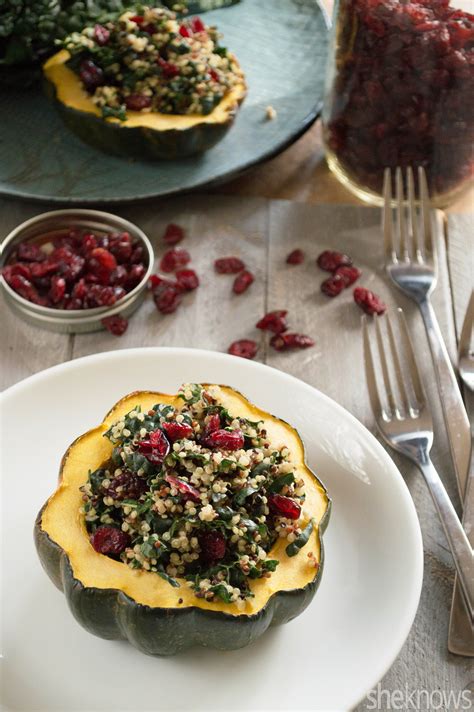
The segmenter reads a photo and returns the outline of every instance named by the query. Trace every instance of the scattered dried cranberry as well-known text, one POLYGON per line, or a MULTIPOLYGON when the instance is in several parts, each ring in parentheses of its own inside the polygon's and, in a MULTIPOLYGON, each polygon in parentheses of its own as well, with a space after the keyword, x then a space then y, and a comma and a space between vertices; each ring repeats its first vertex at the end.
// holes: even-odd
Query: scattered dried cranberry
POLYGON ((188 38, 192 35, 191 34, 188 28, 184 24, 179 27, 179 33, 182 37, 187 38, 188 38))
POLYGON ((285 310, 275 310, 264 315, 256 324, 256 328, 267 331, 270 331, 276 334, 284 333, 288 327, 286 323, 286 317, 288 312, 285 310))
POLYGON ((166 79, 170 79, 175 77, 179 75, 179 68, 174 64, 163 59, 164 58, 158 57, 157 62, 162 71, 163 74, 166 79))
POLYGON ((162 426, 168 438, 172 442, 182 439, 187 438, 189 439, 193 434, 193 430, 192 426, 186 423, 179 423, 175 421, 164 421, 162 426))
POLYGON ((219 531, 215 529, 203 530, 199 535, 199 543, 201 550, 201 556, 207 565, 212 564, 223 559, 226 553, 226 541, 224 535, 219 531))
POLYGON ((176 281, 180 288, 184 291, 192 291, 198 287, 200 282, 198 276, 194 270, 190 269, 185 269, 176 271, 176 281))
POLYGON ((240 258, 236 257, 223 257, 215 260, 214 266, 217 273, 222 274, 236 274, 241 271, 245 269, 245 264, 240 258))
POLYGON ((175 270, 185 266, 191 259, 189 252, 181 247, 176 247, 167 251, 163 256, 160 263, 160 269, 166 273, 174 272, 175 270))
POLYGON ((130 545, 130 536, 126 533, 114 527, 105 525, 98 527, 90 538, 91 543, 94 549, 99 553, 106 555, 119 555, 130 545))
POLYGON ((341 266, 335 271, 334 276, 343 278, 346 287, 350 286, 358 280, 362 273, 357 267, 353 266, 341 266))
POLYGON ((94 38, 99 46, 103 46, 107 44, 110 38, 110 32, 107 28, 100 24, 96 24, 94 28, 94 38))
POLYGON ((41 250, 40 246, 34 243, 28 242, 24 242, 19 245, 17 251, 17 258, 19 261, 32 262, 39 262, 44 261, 47 257, 46 253, 41 250))
POLYGON ((83 60, 80 66, 79 75, 81 80, 85 87, 90 93, 94 92, 96 88, 104 84, 104 71, 91 60, 83 60))
POLYGON ((36 304, 41 304, 42 302, 37 290, 29 280, 19 274, 15 274, 10 277, 9 284, 13 290, 25 299, 36 304))
POLYGON ((97 247, 91 251, 88 263, 88 269, 91 274, 97 277, 97 278, 101 284, 105 285, 109 283, 112 272, 117 266, 117 261, 113 254, 108 250, 101 247, 97 247))
POLYGON ((195 502, 200 502, 200 492, 194 487, 188 483, 172 475, 168 474, 164 477, 168 483, 172 487, 176 489, 183 494, 185 500, 191 500, 195 502))
POLYGON ((296 520, 300 517, 301 512, 301 508, 299 504, 290 498, 279 494, 270 494, 268 497, 268 502, 270 510, 275 514, 285 517, 289 519, 296 520))
POLYGON ((230 345, 228 349, 228 353, 232 355, 237 356, 248 359, 252 359, 255 357, 258 350, 258 346, 256 342, 252 340, 248 339, 240 339, 242 340, 235 341, 230 345))
POLYGON ((123 264, 129 262, 132 254, 133 249, 131 237, 128 232, 122 232, 120 233, 115 233, 109 236, 109 242, 108 249, 116 259, 117 263, 123 264))
POLYGON ((293 265, 298 265, 303 263, 305 258, 304 252, 300 249, 295 249, 289 253, 286 259, 286 263, 293 265))
POLYGON ((51 279, 51 285, 49 293, 49 298, 53 304, 57 304, 62 301, 65 295, 66 291, 66 283, 63 277, 57 275, 53 275, 51 279))
POLYGON ((174 245, 182 241, 184 237, 184 230, 181 226, 171 223, 166 226, 165 232, 163 236, 163 240, 166 244, 170 245, 174 245))
POLYGON ((152 102, 151 98, 143 94, 137 93, 133 93, 126 97, 125 97, 124 101, 127 108, 132 111, 140 111, 151 106, 152 102))
POLYGON ((340 252, 335 251, 326 250, 321 253, 317 259, 317 263, 320 268, 326 271, 333 272, 338 268, 344 265, 352 265, 352 260, 348 256, 340 252))
POLYGON ((158 429, 149 433, 147 438, 138 442, 138 451, 142 454, 153 464, 161 464, 166 456, 168 455, 170 448, 170 444, 163 431, 158 429))
POLYGON ((284 351, 296 348, 301 349, 314 346, 315 342, 311 337, 302 334, 294 333, 281 333, 283 334, 278 334, 272 337, 270 344, 276 351, 284 351))
POLYGON ((181 303, 182 299, 182 292, 177 286, 171 283, 168 283, 164 282, 154 290, 153 297, 156 306, 159 311, 164 314, 174 313, 181 303))
POLYGON ((202 437, 202 439, 206 438, 209 434, 216 431, 220 429, 221 423, 220 417, 218 413, 213 413, 206 417, 205 425, 202 437))
POLYGON ((321 283, 321 291, 325 294, 330 297, 334 297, 340 294, 347 286, 345 281, 341 275, 336 273, 321 283))
POLYGON ((254 281, 254 275, 248 271, 244 270, 237 275, 234 281, 232 289, 234 293, 239 295, 245 292, 250 286, 254 281))
POLYGON ((124 334, 128 327, 128 320, 124 317, 120 315, 111 315, 113 316, 106 317, 101 320, 101 322, 106 329, 112 334, 116 336, 120 336, 124 334))
POLYGON ((205 446, 212 448, 219 448, 230 451, 238 450, 242 448, 245 441, 243 432, 239 429, 229 431, 223 429, 219 429, 207 434, 205 438, 202 441, 205 446))
POLYGON ((378 315, 385 313, 387 306, 375 293, 363 287, 356 287, 353 292, 354 300, 357 305, 366 313, 369 315, 379 314, 378 315))

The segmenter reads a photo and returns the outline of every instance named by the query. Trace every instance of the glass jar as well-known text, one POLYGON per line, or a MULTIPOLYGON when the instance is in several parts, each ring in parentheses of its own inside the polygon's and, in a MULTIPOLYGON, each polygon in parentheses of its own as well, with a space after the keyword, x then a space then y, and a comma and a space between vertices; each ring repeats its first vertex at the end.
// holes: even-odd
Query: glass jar
POLYGON ((471 183, 474 162, 474 15, 449 6, 449 0, 420 0, 416 2, 393 0, 337 0, 334 13, 333 34, 333 52, 329 62, 323 118, 324 139, 329 167, 347 187, 365 201, 380 204, 384 167, 424 166, 433 203, 440 206, 447 205, 471 183))

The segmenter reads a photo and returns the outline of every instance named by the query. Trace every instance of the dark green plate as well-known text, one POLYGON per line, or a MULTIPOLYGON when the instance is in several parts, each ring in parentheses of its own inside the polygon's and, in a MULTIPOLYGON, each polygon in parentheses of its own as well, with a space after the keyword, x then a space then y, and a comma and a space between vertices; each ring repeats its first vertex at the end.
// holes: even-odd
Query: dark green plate
POLYGON ((0 100, 0 194, 20 198, 72 203, 103 203, 131 201, 167 195, 222 181, 281 151, 304 132, 317 116, 321 109, 328 38, 328 24, 324 12, 315 0, 243 0, 238 5, 206 13, 206 23, 215 24, 223 31, 225 45, 235 52, 247 76, 249 92, 234 125, 224 139, 211 150, 199 156, 172 162, 142 162, 108 156, 84 144, 64 127, 54 108, 37 88, 22 92, 3 91, 0 100), (271 104, 277 112, 277 119, 266 121, 265 109, 271 104))

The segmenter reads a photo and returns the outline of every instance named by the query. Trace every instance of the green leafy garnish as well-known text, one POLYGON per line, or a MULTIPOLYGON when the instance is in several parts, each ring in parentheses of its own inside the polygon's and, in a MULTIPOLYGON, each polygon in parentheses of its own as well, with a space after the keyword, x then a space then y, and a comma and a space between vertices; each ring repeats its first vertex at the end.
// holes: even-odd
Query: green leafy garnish
POLYGON ((286 547, 286 554, 290 557, 295 556, 308 542, 314 527, 314 521, 313 518, 301 533, 295 540, 286 547))

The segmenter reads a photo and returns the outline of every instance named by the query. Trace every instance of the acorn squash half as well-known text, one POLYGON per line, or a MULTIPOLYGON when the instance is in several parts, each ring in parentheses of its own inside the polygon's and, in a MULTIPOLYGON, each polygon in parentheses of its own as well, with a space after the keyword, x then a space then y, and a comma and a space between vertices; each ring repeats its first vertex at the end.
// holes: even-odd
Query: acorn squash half
POLYGON ((285 552, 285 540, 278 539, 269 555, 281 562, 270 578, 256 579, 250 583, 254 598, 247 598, 243 607, 217 600, 212 602, 197 598, 180 578, 180 588, 175 588, 154 573, 136 569, 96 552, 91 544, 80 507, 82 503, 80 487, 87 481, 88 470, 98 468, 110 458, 113 446, 103 435, 112 423, 139 404, 146 411, 158 402, 180 407, 182 401, 178 397, 149 391, 132 393, 120 400, 106 416, 103 423, 80 437, 69 448, 62 459, 58 487, 38 514, 34 530, 36 547, 42 564, 54 584, 64 592, 73 615, 86 630, 104 639, 126 639, 145 654, 171 655, 195 645, 227 650, 241 648, 258 638, 269 626, 287 622, 299 615, 310 603, 319 585, 323 568, 322 534, 328 522, 331 503, 325 488, 306 464, 303 444, 296 430, 285 422, 259 409, 238 392, 226 386, 220 386, 219 402, 235 416, 263 420, 272 444, 286 446, 291 452, 296 474, 304 479, 306 496, 302 516, 306 523, 312 518, 315 525, 306 547, 297 555, 289 558, 285 552), (313 553, 313 564, 307 555, 313 553))
POLYGON ((66 64, 70 57, 66 50, 61 50, 46 61, 43 67, 46 93, 54 100, 64 122, 80 139, 96 148, 119 156, 141 158, 146 160, 161 159, 178 159, 207 151, 223 138, 232 125, 239 107, 246 95, 246 86, 243 73, 239 82, 208 115, 181 115, 127 111, 126 121, 110 118, 104 119, 84 88, 79 78, 66 64))

